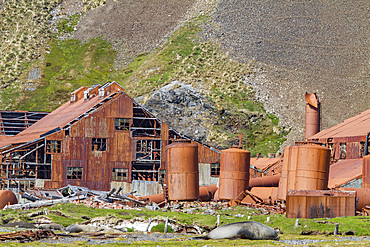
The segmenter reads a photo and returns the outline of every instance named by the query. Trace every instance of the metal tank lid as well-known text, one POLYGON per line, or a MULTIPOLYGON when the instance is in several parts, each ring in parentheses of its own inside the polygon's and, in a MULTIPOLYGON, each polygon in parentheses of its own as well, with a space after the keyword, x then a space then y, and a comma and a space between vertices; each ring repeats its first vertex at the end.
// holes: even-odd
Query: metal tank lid
POLYGON ((190 140, 186 140, 180 139, 182 140, 176 140, 172 143, 166 146, 165 149, 166 151, 168 148, 172 148, 187 147, 196 147, 199 145, 191 143, 191 141, 190 140))
POLYGON ((221 150, 221 152, 228 152, 243 153, 250 153, 249 151, 245 150, 244 151, 241 147, 237 146, 232 146, 228 149, 221 150))
POLYGON ((291 147, 300 147, 316 149, 330 150, 330 149, 317 143, 303 142, 296 142, 294 146, 291 147))

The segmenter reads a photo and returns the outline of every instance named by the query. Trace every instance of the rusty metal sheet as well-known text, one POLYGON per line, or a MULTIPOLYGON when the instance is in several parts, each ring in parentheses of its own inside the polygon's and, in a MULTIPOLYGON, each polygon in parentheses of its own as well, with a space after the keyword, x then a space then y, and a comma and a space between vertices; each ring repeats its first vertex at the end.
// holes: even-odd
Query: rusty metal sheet
POLYGON ((286 210, 286 214, 287 218, 331 218, 343 216, 355 216, 356 194, 355 192, 347 191, 318 190, 289 190, 287 194, 286 210))
MULTIPOLYGON (((253 187, 250 191, 251 194, 254 195, 263 200, 264 203, 268 204, 273 205, 276 200, 277 202, 278 188, 276 187, 253 187)), ((247 195, 242 201, 242 205, 244 203, 256 203, 251 197, 247 195)))
POLYGON ((366 188, 370 189, 370 155, 368 155, 363 157, 363 168, 362 173, 363 175, 362 188, 366 188))
POLYGON ((240 193, 248 189, 249 185, 250 154, 248 151, 237 148, 229 148, 231 149, 222 150, 221 155, 220 170, 218 195, 220 200, 226 200, 237 199, 240 193))
POLYGON ((352 180, 358 178, 362 176, 362 159, 348 159, 344 160, 341 160, 335 163, 330 166, 328 188, 337 188, 342 185, 347 183, 352 180))
POLYGON ((368 188, 347 188, 343 187, 338 189, 338 190, 343 191, 347 191, 356 192, 357 206, 357 210, 360 211, 366 206, 370 206, 370 189, 368 188))
POLYGON ((312 139, 331 138, 338 137, 361 136, 366 136, 369 131, 370 121, 370 109, 369 109, 359 114, 346 120, 339 124, 328 129, 322 131, 318 133, 311 137, 309 138, 312 139))
POLYGON ((265 170, 274 165, 282 160, 282 158, 281 157, 273 158, 256 158, 254 157, 250 159, 250 164, 251 166, 255 166, 258 169, 265 170))

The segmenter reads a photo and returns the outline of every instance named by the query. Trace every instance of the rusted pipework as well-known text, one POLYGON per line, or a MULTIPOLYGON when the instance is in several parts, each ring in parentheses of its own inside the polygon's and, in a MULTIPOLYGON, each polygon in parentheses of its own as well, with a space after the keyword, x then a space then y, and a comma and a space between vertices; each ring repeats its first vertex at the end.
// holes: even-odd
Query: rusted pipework
POLYGON ((370 188, 354 188, 340 187, 342 188, 338 188, 338 190, 345 191, 356 191, 357 206, 356 210, 361 211, 366 206, 370 206, 370 188))
POLYGON ((12 191, 6 190, 0 190, 0 209, 2 209, 7 205, 11 205, 19 203, 15 195, 12 191))
POLYGON ((267 176, 255 178, 250 179, 249 182, 249 188, 260 187, 278 187, 281 174, 277 174, 272 176, 267 176))
MULTIPOLYGON (((211 185, 203 186, 199 187, 199 199, 202 201, 211 201, 214 197, 215 194, 217 190, 218 189, 216 184, 211 185)), ((140 199, 148 203, 150 203, 154 202, 158 204, 164 203, 165 199, 163 192, 158 194, 155 194, 147 196, 140 197, 139 199, 140 199)))
POLYGON ((221 151, 220 166, 219 189, 218 195, 220 200, 226 200, 237 199, 238 195, 249 188, 249 179, 250 157, 250 152, 237 148, 232 147, 232 148, 221 151))
POLYGON ((203 186, 199 187, 199 199, 202 201, 211 201, 214 197, 215 194, 218 189, 217 185, 215 184, 213 185, 203 186))
POLYGON ((363 161, 362 180, 362 188, 366 188, 370 189, 370 155, 368 155, 363 157, 363 161))
POLYGON ((281 177, 279 183, 279 189, 278 198, 282 200, 286 200, 286 195, 288 190, 326 190, 328 184, 330 161, 330 149, 319 145, 309 144, 304 145, 286 146, 281 177))
POLYGON ((305 136, 306 140, 312 136, 320 131, 320 103, 316 94, 317 93, 310 94, 306 93, 305 96, 306 105, 305 108, 305 136))
POLYGON ((176 143, 166 146, 165 151, 167 174, 168 197, 170 201, 182 201, 197 200, 199 197, 199 179, 198 156, 198 147, 196 144, 186 143, 176 143))

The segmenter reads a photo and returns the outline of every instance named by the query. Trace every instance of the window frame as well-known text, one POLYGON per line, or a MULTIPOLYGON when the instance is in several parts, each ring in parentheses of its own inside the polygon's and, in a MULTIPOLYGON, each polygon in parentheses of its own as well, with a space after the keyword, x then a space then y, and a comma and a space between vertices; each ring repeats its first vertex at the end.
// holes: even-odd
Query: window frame
POLYGON ((128 181, 129 176, 128 175, 128 168, 112 168, 112 181, 128 181), (122 173, 122 175, 118 176, 120 175, 117 174, 122 173), (123 175, 124 174, 126 174, 126 176, 123 175))
POLYGON ((60 140, 46 140, 46 153, 61 153, 62 151, 62 141, 60 140))
POLYGON ((67 167, 66 176, 68 181, 69 180, 82 180, 83 176, 83 167, 67 167), (74 176, 77 178, 73 178, 71 173, 70 175, 69 176, 70 171, 72 174, 73 172, 77 172, 78 173, 74 176))
POLYGON ((129 118, 115 118, 114 121, 114 129, 115 131, 119 131, 123 130, 125 131, 129 131, 130 129, 131 123, 130 125, 131 119, 129 118))
POLYGON ((107 151, 107 138, 92 138, 91 141, 91 150, 94 151, 100 151, 102 152, 107 151), (94 148, 94 145, 98 145, 97 149, 94 148))

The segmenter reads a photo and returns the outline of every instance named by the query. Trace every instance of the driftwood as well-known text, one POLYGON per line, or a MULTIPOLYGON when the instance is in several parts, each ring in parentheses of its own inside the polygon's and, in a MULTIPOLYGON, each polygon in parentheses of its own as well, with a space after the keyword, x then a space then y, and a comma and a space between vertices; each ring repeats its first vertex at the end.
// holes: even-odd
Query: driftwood
POLYGON ((44 238, 48 238, 53 237, 54 239, 58 239, 58 238, 54 232, 50 230, 44 230, 34 231, 28 230, 30 231, 20 231, 11 233, 1 234, 0 235, 0 241, 13 240, 17 240, 20 242, 30 242, 38 240, 44 238))

